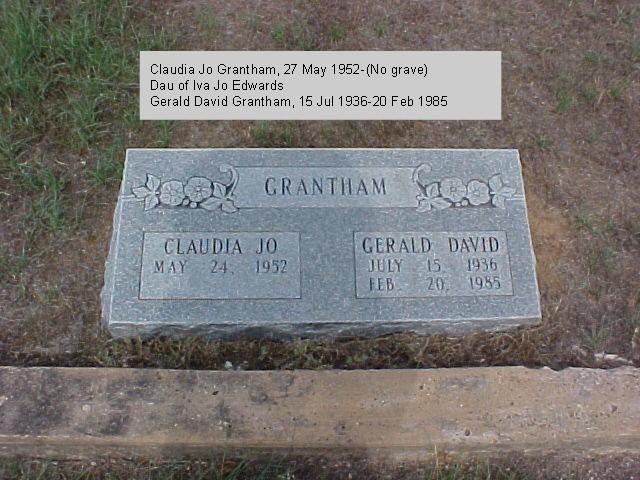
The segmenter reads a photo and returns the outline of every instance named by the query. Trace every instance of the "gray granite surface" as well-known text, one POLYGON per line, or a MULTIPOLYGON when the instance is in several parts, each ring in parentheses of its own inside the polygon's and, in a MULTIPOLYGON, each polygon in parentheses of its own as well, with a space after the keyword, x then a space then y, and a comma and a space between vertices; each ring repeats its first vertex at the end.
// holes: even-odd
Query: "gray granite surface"
POLYGON ((127 155, 102 293, 102 312, 104 324, 115 337, 144 336, 160 333, 177 335, 204 334, 222 338, 266 336, 371 335, 397 331, 465 333, 480 330, 498 330, 541 321, 540 306, 518 151, 514 150, 352 149, 130 149, 127 155))

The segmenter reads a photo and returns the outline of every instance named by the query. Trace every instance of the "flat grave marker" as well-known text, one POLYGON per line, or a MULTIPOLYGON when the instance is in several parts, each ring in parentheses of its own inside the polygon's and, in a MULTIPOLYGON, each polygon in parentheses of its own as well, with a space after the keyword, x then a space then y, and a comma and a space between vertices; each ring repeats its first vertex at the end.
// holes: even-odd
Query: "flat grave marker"
POLYGON ((239 336, 373 335, 396 331, 464 333, 479 330, 495 330, 540 322, 540 305, 518 152, 514 150, 352 149, 130 149, 127 155, 102 293, 103 322, 115 337, 156 334, 204 334, 229 339, 239 336))

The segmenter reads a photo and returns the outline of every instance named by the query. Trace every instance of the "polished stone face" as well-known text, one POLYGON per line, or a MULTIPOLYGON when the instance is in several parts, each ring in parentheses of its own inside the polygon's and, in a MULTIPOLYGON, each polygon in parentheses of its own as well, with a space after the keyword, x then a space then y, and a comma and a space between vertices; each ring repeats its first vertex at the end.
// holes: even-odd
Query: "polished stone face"
POLYGON ((495 330, 540 322, 540 305, 518 151, 514 150, 345 149, 136 149, 128 151, 102 293, 103 322, 114 336, 148 335, 160 332, 174 334, 206 334, 226 338, 248 335, 371 335, 395 331, 464 333, 479 330, 495 330))

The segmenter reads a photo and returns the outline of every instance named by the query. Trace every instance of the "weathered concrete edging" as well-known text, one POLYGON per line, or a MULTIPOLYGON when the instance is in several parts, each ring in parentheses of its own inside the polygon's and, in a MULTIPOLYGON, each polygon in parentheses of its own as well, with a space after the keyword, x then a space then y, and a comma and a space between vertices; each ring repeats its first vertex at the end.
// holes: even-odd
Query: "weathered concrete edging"
POLYGON ((237 452, 258 455, 275 451, 286 454, 335 451, 379 458, 427 459, 436 453, 459 454, 494 454, 509 451, 640 452, 640 369, 627 367, 609 371, 571 368, 558 372, 517 367, 418 370, 318 371, 267 371, 239 372, 74 368, 28 368, 0 367, 0 455, 24 453, 34 456, 80 457, 101 454, 143 455, 156 454, 168 455, 237 452))

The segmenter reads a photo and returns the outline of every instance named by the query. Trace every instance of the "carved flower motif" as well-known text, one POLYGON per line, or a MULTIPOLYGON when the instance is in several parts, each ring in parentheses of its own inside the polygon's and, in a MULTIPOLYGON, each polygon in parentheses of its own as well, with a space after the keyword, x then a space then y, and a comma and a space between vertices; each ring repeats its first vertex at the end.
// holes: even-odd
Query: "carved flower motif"
POLYGON ((467 193, 467 188, 464 184, 460 178, 454 177, 448 177, 443 179, 440 183, 440 193, 442 197, 450 200, 454 202, 458 202, 462 201, 465 197, 467 193))
POLYGON ((144 210, 146 211, 155 208, 159 203, 160 186, 161 182, 159 178, 151 174, 147 174, 145 185, 136 187, 135 186, 132 190, 135 197, 144 201, 144 210))
POLYGON ((193 202, 200 202, 207 198, 211 196, 212 192, 212 184, 210 180, 206 178, 202 177, 191 177, 188 181, 184 189, 184 191, 188 198, 193 202))
POLYGON ((490 193, 492 197, 491 201, 493 206, 504 209, 506 207, 505 203, 506 199, 510 198, 515 194, 516 190, 515 188, 505 185, 500 174, 496 174, 489 179, 489 185, 491 189, 490 193))
POLYGON ((209 210, 215 210, 220 209, 226 213, 232 213, 238 210, 233 203, 233 197, 232 193, 228 191, 226 186, 217 182, 212 183, 213 188, 211 197, 204 201, 201 205, 202 208, 209 210))
POLYGON ((450 207, 452 204, 448 201, 442 198, 440 195, 438 182, 434 182, 431 184, 420 188, 424 191, 416 196, 418 203, 418 212, 423 212, 433 210, 441 210, 450 207))
POLYGON ((479 205, 483 204, 488 203, 490 199, 489 192, 489 186, 485 183, 481 181, 477 180, 473 180, 468 183, 467 188, 467 197, 470 204, 475 205, 479 205))
POLYGON ((150 210, 161 204, 177 207, 188 207, 194 209, 201 208, 212 211, 221 210, 225 213, 233 213, 239 210, 234 204, 235 198, 233 193, 238 182, 238 172, 232 165, 223 164, 218 167, 222 174, 230 174, 230 177, 226 183, 214 182, 204 177, 191 177, 185 184, 177 180, 172 180, 162 183, 160 178, 148 172, 145 184, 132 187, 132 192, 136 199, 144 201, 144 211, 150 210))
POLYGON ((160 201, 164 204, 173 206, 177 206, 181 204, 185 197, 183 184, 179 181, 175 180, 172 180, 163 184, 162 184, 160 197, 160 201))

